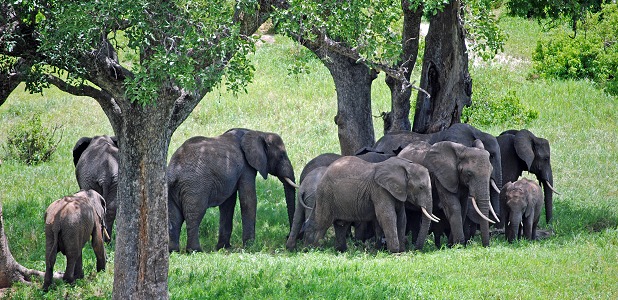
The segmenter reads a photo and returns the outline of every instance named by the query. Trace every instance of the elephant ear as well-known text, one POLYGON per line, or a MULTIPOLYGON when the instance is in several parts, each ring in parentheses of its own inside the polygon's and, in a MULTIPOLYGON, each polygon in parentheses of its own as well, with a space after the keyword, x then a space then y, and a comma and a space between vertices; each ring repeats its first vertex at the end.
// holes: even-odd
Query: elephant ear
POLYGON ((385 189, 394 197, 401 202, 405 202, 407 198, 407 174, 405 169, 402 165, 394 164, 390 162, 393 159, 389 159, 383 163, 378 163, 374 174, 374 179, 378 185, 385 189))
POLYGON ((266 144, 265 140, 263 136, 260 132, 254 131, 249 131, 242 136, 241 143, 241 147, 250 166, 257 170, 264 179, 266 179, 268 175, 268 162, 266 148, 266 144))
POLYGON ((535 156, 533 146, 533 141, 534 135, 530 131, 523 129, 516 134, 514 140, 514 145, 516 152, 520 159, 522 159, 526 164, 529 171, 535 156))
POLYGON ((485 150, 484 144, 483 144, 482 140, 478 139, 476 139, 473 144, 473 146, 480 149, 485 150))
POLYGON ((427 153, 423 164, 440 184, 450 192, 455 194, 458 190, 459 182, 458 166, 459 158, 459 153, 464 150, 465 146, 452 142, 445 141, 441 142, 435 143, 427 153))
POLYGON ((90 143, 92 139, 92 138, 87 137, 83 137, 78 140, 73 149, 73 156, 74 166, 76 166, 82 153, 86 150, 90 143))

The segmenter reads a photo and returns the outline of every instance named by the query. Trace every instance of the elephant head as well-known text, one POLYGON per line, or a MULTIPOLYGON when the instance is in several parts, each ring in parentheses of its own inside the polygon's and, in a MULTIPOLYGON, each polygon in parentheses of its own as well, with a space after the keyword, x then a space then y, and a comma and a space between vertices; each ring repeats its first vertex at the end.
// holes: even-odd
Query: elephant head
MULTIPOLYGON (((422 217, 420 230, 415 245, 415 249, 420 250, 424 244, 430 227, 431 221, 437 222, 440 220, 432 214, 433 210, 433 200, 431 190, 431 181, 428 169, 421 165, 413 162, 409 160, 397 157, 388 159, 383 163, 377 164, 374 175, 374 179, 377 184, 383 188, 396 199, 405 203, 408 208, 422 211, 422 217)), ((406 230, 404 226, 400 230, 406 230)))
POLYGON ((255 131, 249 130, 242 135, 240 144, 246 159, 250 166, 254 168, 265 180, 269 174, 277 177, 282 183, 284 188, 290 227, 292 225, 295 206, 295 197, 297 185, 294 182, 295 180, 293 168, 288 156, 284 143, 281 137, 274 133, 255 131))
POLYGON ((540 214, 542 197, 540 186, 534 182, 524 178, 513 183, 508 182, 504 185, 500 195, 500 198, 503 205, 502 218, 506 224, 505 229, 505 234, 508 241, 511 242, 519 236, 519 232, 520 224, 523 224, 524 234, 528 239, 534 239, 536 235, 536 228, 540 214))
POLYGON ((478 215, 484 221, 480 221, 482 238, 484 247, 489 245, 489 233, 488 222, 492 221, 487 217, 490 210, 490 180, 493 168, 490 162, 490 155, 486 150, 475 147, 468 147, 458 143, 445 141, 435 143, 426 154, 423 165, 427 167, 430 173, 439 199, 439 205, 444 211, 450 224, 454 243, 464 243, 463 220, 467 213, 467 201, 471 201, 478 215))
POLYGON ((429 139, 430 145, 440 141, 452 141, 470 147, 475 147, 475 140, 480 140, 484 146, 484 148, 489 154, 490 162, 493 168, 490 181, 492 189, 490 192, 491 205, 498 211, 500 210, 499 189, 502 185, 502 171, 500 147, 497 140, 493 135, 483 132, 476 128, 468 124, 462 123, 455 123, 445 130, 432 134, 430 141, 429 139))
POLYGON ((525 169, 531 173, 535 174, 539 182, 543 184, 546 219, 547 223, 551 221, 553 209, 553 192, 556 192, 553 188, 553 177, 550 158, 550 146, 548 140, 537 137, 531 132, 525 129, 522 129, 514 135, 514 146, 516 154, 525 164, 525 169))

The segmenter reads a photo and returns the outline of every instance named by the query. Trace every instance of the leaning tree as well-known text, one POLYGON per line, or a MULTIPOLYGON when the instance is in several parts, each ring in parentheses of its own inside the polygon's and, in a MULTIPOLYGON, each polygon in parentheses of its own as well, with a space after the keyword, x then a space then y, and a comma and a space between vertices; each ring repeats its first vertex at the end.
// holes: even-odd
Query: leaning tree
POLYGON ((0 16, 0 62, 2 66, 2 103, 18 81, 25 81, 30 92, 38 92, 51 85, 71 94, 91 97, 101 106, 119 140, 119 187, 113 297, 117 299, 144 299, 167 298, 168 261, 166 160, 171 136, 204 96, 221 82, 221 77, 226 76, 228 87, 238 89, 246 82, 251 70, 244 56, 254 48, 250 36, 268 17, 275 1, 155 1, 63 1, 2 1, 0 16))

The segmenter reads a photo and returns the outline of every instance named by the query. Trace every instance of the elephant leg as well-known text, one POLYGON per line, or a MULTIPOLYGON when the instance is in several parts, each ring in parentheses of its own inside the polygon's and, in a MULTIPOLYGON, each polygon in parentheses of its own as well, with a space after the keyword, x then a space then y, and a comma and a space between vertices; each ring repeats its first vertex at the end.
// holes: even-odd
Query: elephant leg
POLYGON ((523 229, 525 238, 526 238, 529 240, 533 240, 532 232, 533 228, 533 219, 532 217, 528 217, 523 220, 523 229))
POLYGON ((386 241, 384 235, 384 231, 376 219, 374 222, 373 220, 374 225, 375 239, 375 248, 378 250, 385 250, 386 248, 386 241))
POLYGON ((169 252, 177 251, 176 252, 180 251, 180 246, 179 241, 182 224, 185 220, 181 209, 175 201, 168 201, 168 207, 169 229, 169 252))
MULTIPOLYGON (((302 237, 300 235, 301 228, 305 221, 305 210, 303 206, 299 203, 295 206, 295 210, 291 228, 286 244, 286 249, 290 250, 295 248, 297 239, 301 239, 302 237)), ((298 197, 300 202, 302 197, 300 194, 298 197)))
MULTIPOLYGON (((206 205, 201 205, 197 207, 187 207, 187 204, 182 207, 186 222, 187 237, 187 241, 186 252, 201 252, 202 250, 199 239, 199 230, 200 224, 205 214, 207 207, 206 205)), ((182 202, 187 203, 202 203, 200 195, 186 195, 182 202)))
POLYGON ((106 228, 109 236, 111 237, 116 216, 117 212, 117 207, 118 205, 116 199, 117 191, 117 187, 115 186, 109 190, 108 194, 108 198, 104 198, 107 200, 106 207, 106 212, 105 216, 106 228))
POLYGON ((257 201, 255 179, 255 174, 253 177, 247 180, 243 180, 239 183, 238 194, 240 200, 240 204, 242 221, 242 227, 243 229, 242 234, 243 246, 247 246, 247 243, 255 239, 255 228, 257 209, 257 201))
POLYGON ((347 236, 351 226, 351 222, 343 221, 334 221, 335 239, 336 237, 335 247, 337 251, 341 252, 345 252, 347 249, 347 236))
POLYGON ((388 249, 392 253, 396 253, 400 252, 400 248, 398 236, 397 225, 397 213, 393 204, 389 202, 385 203, 378 201, 374 203, 377 220, 385 235, 388 249))
POLYGON ((47 244, 46 263, 46 268, 44 278, 43 289, 44 291, 48 291, 50 285, 51 285, 53 277, 53 269, 56 261, 57 253, 56 247, 51 248, 48 240, 47 244))
POLYGON ((533 222, 532 221, 531 232, 531 240, 536 240, 537 238, 537 233, 538 221, 539 221, 538 219, 533 222))
POLYGON ((76 260, 75 264, 74 273, 74 279, 82 279, 84 278, 83 265, 83 257, 80 252, 80 254, 76 260))
POLYGON ((224 248, 230 248, 231 246, 230 240, 233 228, 233 216, 235 208, 236 202, 236 193, 233 193, 228 199, 219 206, 220 215, 219 222, 219 229, 218 242, 216 246, 217 250, 224 248))
POLYGON ((96 232, 92 235, 92 246, 95 253, 96 261, 96 268, 97 272, 99 272, 103 270, 105 270, 106 258, 105 250, 103 242, 103 239, 101 235, 101 230, 99 226, 98 228, 94 228, 96 232))
POLYGON ((63 276, 63 280, 68 283, 73 283, 75 280, 75 272, 77 253, 72 253, 67 251, 66 254, 66 267, 65 272, 63 276))
POLYGON ((364 242, 369 239, 372 238, 375 231, 372 226, 372 222, 354 222, 354 239, 357 240, 364 242))
POLYGON ((405 231, 407 219, 406 216, 405 208, 402 202, 399 206, 397 209, 397 226, 396 224, 397 231, 397 235, 399 243, 399 252, 403 252, 405 251, 406 239, 405 231))

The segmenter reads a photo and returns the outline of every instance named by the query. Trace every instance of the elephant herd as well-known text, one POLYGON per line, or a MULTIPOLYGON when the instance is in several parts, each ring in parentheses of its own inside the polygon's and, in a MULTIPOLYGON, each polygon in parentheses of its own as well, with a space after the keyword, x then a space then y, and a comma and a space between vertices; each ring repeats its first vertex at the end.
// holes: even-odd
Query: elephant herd
MULTIPOLYGON (((385 247, 392 252, 405 252, 407 240, 417 249, 422 249, 429 232, 433 233, 436 247, 440 248, 442 235, 448 237, 448 245, 465 244, 480 229, 483 246, 489 246, 490 224, 504 229, 509 242, 520 236, 535 240, 537 223, 544 203, 547 223, 552 217, 553 176, 551 168, 549 142, 525 130, 509 130, 496 137, 465 124, 455 124, 446 130, 431 134, 422 134, 406 131, 387 133, 370 148, 360 149, 355 156, 343 156, 332 153, 321 154, 308 162, 301 172, 298 185, 282 138, 278 134, 239 128, 231 129, 216 137, 195 136, 185 141, 172 155, 167 170, 169 228, 169 251, 180 251, 180 235, 182 224, 186 222, 187 251, 202 251, 199 239, 199 227, 208 207, 219 206, 220 216, 217 249, 229 248, 236 200, 240 203, 243 245, 254 239, 257 207, 256 178, 258 172, 265 180, 269 174, 278 178, 283 185, 290 229, 286 247, 292 251, 301 238, 306 245, 318 246, 328 228, 334 226, 336 250, 345 251, 347 238, 354 226, 354 238, 364 241, 374 237, 377 247, 385 247), (535 174, 539 182, 519 178, 524 170, 535 174)), ((105 254, 103 242, 109 240, 116 215, 118 175, 118 144, 115 137, 97 136, 80 138, 73 149, 76 178, 81 191, 52 203, 46 212, 46 274, 44 289, 49 288, 56 254, 59 250, 67 256, 67 270, 63 279, 70 282, 83 276, 81 250, 91 236, 97 259, 97 271, 105 269, 105 254), (79 230, 62 230, 71 227, 79 230)))

